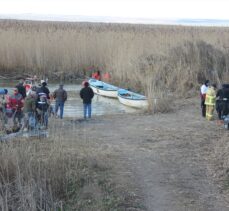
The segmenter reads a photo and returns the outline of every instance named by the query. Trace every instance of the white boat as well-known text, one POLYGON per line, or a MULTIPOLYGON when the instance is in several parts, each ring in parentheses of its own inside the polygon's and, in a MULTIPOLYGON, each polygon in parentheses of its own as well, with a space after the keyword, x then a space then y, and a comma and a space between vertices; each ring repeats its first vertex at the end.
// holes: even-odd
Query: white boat
POLYGON ((89 81, 88 82, 94 93, 102 96, 114 98, 117 98, 117 92, 119 88, 110 84, 94 79, 89 79, 89 81))
POLYGON ((148 106, 148 101, 146 97, 146 96, 136 93, 130 91, 125 89, 119 89, 118 92, 118 98, 120 102, 121 103, 128 106, 136 108, 146 109, 148 106))

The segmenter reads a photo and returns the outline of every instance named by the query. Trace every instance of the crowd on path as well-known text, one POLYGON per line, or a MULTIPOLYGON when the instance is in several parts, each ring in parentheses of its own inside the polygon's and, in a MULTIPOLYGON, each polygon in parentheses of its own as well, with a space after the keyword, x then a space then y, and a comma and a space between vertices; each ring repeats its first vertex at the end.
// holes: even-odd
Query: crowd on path
MULTIPOLYGON (((58 89, 51 93, 47 85, 47 81, 42 79, 38 85, 37 80, 32 79, 26 80, 31 82, 30 87, 23 78, 13 89, 13 93, 9 94, 7 89, 0 89, 0 120, 1 118, 0 132, 4 131, 4 132, 8 133, 20 131, 30 131, 36 129, 47 129, 48 127, 49 117, 53 116, 57 118, 63 119, 64 113, 64 106, 68 96, 67 92, 64 88, 64 84, 60 84, 58 89)), ((93 90, 89 87, 89 83, 86 81, 83 86, 84 86, 80 91, 80 96, 83 102, 83 115, 84 119, 91 118, 91 105, 94 94, 93 90)))
POLYGON ((229 84, 222 84, 222 86, 217 91, 217 87, 214 83, 211 85, 209 80, 206 80, 202 85, 200 89, 201 105, 201 110, 202 116, 206 118, 208 120, 213 120, 214 118, 214 111, 215 109, 218 115, 218 120, 221 121, 228 115, 229 115, 229 84))
MULTIPOLYGON (((1 122, 0 127, 0 132, 4 130, 8 133, 15 132, 22 130, 32 130, 35 128, 44 129, 48 128, 49 117, 52 115, 58 118, 63 119, 64 113, 64 105, 67 100, 68 96, 67 92, 64 88, 64 84, 60 84, 58 89, 51 93, 47 85, 47 80, 41 80, 39 84, 37 78, 35 75, 33 78, 29 78, 20 80, 18 84, 13 88, 13 93, 9 94, 7 89, 0 89, 0 118, 1 122), (51 103, 54 101, 55 99, 55 103, 51 103)), ((80 91, 80 96, 82 100, 83 104, 83 115, 84 119, 91 119, 92 108, 91 104, 94 93, 86 79, 83 83, 82 83, 83 87, 80 91)), ((107 81, 110 80, 110 74, 108 73, 101 74, 99 70, 93 72, 90 77, 100 80, 102 79, 107 81)))
POLYGON ((62 119, 63 117, 64 104, 67 99, 67 93, 64 89, 62 83, 52 94, 47 86, 47 81, 43 80, 40 81, 39 85, 36 80, 30 79, 31 85, 29 88, 25 80, 21 80, 13 89, 13 93, 9 94, 7 89, 0 89, 0 116, 1 120, 0 131, 8 133, 15 132, 22 130, 24 131, 38 129, 47 129, 49 117, 52 115, 58 118, 62 119), (55 100, 55 109, 53 108, 52 103, 53 100, 55 100), (58 115, 58 111, 60 108, 60 115, 58 115))

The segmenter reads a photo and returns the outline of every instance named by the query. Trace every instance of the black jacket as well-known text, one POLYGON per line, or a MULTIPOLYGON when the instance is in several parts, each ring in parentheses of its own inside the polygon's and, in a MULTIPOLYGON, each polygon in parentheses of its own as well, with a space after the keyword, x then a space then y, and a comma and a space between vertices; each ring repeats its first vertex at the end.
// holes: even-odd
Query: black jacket
POLYGON ((218 91, 216 95, 216 97, 219 97, 219 99, 227 98, 229 101, 229 88, 225 88, 218 90, 218 91))
POLYGON ((80 94, 81 99, 83 99, 83 103, 86 104, 91 104, 91 101, 94 96, 94 94, 93 90, 89 87, 85 87, 81 89, 80 94))
POLYGON ((49 97, 50 92, 49 89, 45 86, 41 86, 39 89, 38 87, 37 94, 41 93, 45 93, 47 97, 47 99, 50 99, 50 95, 49 97))
POLYGON ((24 99, 26 96, 26 91, 25 87, 21 84, 19 84, 15 87, 17 87, 18 91, 22 96, 24 99))
POLYGON ((47 101, 43 101, 43 102, 39 100, 38 102, 37 100, 36 107, 36 108, 43 112, 47 112, 47 111, 49 107, 49 103, 48 105, 47 101))

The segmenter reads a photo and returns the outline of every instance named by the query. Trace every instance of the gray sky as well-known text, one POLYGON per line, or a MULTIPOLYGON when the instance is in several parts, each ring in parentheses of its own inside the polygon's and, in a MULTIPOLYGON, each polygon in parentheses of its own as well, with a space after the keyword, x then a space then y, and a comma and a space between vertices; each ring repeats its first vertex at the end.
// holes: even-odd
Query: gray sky
POLYGON ((0 0, 0 15, 9 14, 21 14, 30 13, 36 15, 72 15, 95 16, 108 16, 112 17, 135 18, 165 19, 182 19, 186 18, 193 19, 229 19, 229 0, 0 0))

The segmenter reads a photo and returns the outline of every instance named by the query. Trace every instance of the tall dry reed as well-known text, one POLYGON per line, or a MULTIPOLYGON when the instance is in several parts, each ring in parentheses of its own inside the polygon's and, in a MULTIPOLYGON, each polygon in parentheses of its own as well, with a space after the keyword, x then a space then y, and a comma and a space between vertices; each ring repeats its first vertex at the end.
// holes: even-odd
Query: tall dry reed
POLYGON ((111 72, 113 83, 126 87, 143 92, 146 94, 154 95, 155 87, 159 93, 163 88, 167 91, 175 92, 183 96, 191 89, 197 89, 202 81, 207 78, 213 81, 216 80, 216 72, 221 82, 228 82, 229 34, 229 29, 225 27, 196 27, 174 26, 146 25, 116 24, 86 23, 39 22, 25 21, 1 20, 0 25, 0 75, 12 74, 20 76, 23 73, 36 74, 42 76, 49 75, 52 79, 61 80, 68 80, 78 77, 83 77, 89 67, 93 66, 103 72, 111 72))

